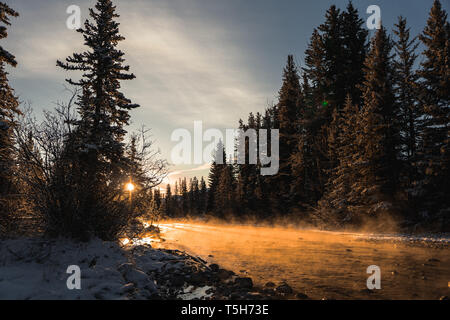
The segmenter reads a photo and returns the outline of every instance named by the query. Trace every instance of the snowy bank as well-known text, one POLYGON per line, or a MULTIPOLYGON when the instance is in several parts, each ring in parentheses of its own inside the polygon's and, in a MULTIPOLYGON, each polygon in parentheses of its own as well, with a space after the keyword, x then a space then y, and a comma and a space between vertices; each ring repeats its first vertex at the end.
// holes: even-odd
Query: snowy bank
POLYGON ((148 245, 132 246, 122 246, 117 243, 94 240, 87 243, 78 243, 63 239, 56 240, 34 239, 22 239, 18 240, 5 240, 0 243, 0 300, 89 300, 104 299, 108 300, 123 299, 181 299, 185 300, 198 299, 256 299, 275 298, 276 290, 270 293, 254 287, 251 279, 237 277, 233 272, 222 269, 217 265, 209 265, 200 258, 190 256, 178 250, 157 250, 148 245), (72 266, 79 268, 79 289, 73 286, 75 274, 72 266))

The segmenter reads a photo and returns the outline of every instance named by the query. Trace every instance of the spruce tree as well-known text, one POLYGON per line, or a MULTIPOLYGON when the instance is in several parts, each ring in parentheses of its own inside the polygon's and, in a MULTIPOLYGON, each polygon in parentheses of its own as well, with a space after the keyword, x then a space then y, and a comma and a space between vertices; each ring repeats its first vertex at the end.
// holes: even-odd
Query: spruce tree
POLYGON ((217 188, 215 191, 215 201, 216 207, 215 214, 220 218, 224 218, 228 215, 233 215, 235 206, 234 200, 235 198, 235 182, 233 173, 233 169, 232 165, 225 165, 222 169, 220 174, 219 181, 217 188))
POLYGON ((340 127, 339 133, 334 144, 339 161, 337 165, 332 171, 327 186, 326 193, 319 203, 320 214, 319 218, 321 223, 340 226, 346 222, 351 222, 353 217, 353 213, 359 209, 354 206, 358 204, 358 195, 354 194, 353 184, 357 182, 360 177, 354 165, 355 161, 355 157, 358 153, 357 141, 358 129, 357 125, 359 120, 359 107, 353 103, 350 94, 348 94, 344 107, 341 111, 335 110, 333 117, 333 127, 340 127))
MULTIPOLYGON (((278 113, 280 136, 280 152, 281 170, 281 174, 289 174, 290 172, 288 160, 295 148, 295 135, 297 132, 297 121, 299 113, 299 100, 301 92, 298 70, 294 61, 294 57, 291 55, 288 57, 286 66, 283 72, 283 84, 279 92, 278 113)), ((252 114, 249 120, 249 128, 255 128, 254 118, 252 114)))
POLYGON ((120 224, 125 224, 127 220, 125 211, 129 211, 129 219, 133 214, 133 209, 120 200, 123 192, 124 184, 128 182, 130 172, 130 163, 125 154, 124 140, 126 133, 124 127, 129 124, 129 111, 138 107, 120 91, 121 81, 135 79, 134 75, 129 72, 129 66, 124 64, 124 53, 117 48, 118 44, 125 39, 119 32, 119 24, 116 20, 119 16, 111 0, 98 0, 94 9, 89 9, 91 21, 87 20, 82 28, 77 31, 83 35, 85 45, 89 49, 81 53, 75 53, 63 62, 58 60, 56 65, 68 71, 81 71, 82 77, 78 81, 67 79, 68 83, 80 88, 82 93, 79 97, 78 104, 79 119, 74 121, 75 129, 68 139, 67 157, 73 160, 70 168, 78 172, 69 175, 79 177, 77 182, 72 181, 72 186, 77 190, 74 194, 74 198, 78 198, 79 207, 76 220, 82 225, 78 228, 90 233, 105 238, 114 237, 120 224), (113 230, 107 230, 105 222, 111 222, 113 230))
POLYGON ((300 120, 303 124, 303 131, 299 137, 298 153, 295 157, 297 166, 297 172, 302 175, 296 188, 300 190, 309 190, 308 194, 315 194, 313 202, 319 199, 324 192, 330 174, 338 163, 338 159, 333 145, 337 140, 340 128, 333 126, 333 116, 338 116, 345 103, 346 94, 350 94, 356 103, 360 102, 361 91, 358 85, 363 81, 363 68, 367 50, 367 37, 368 33, 363 26, 364 22, 359 16, 358 12, 350 1, 345 12, 342 12, 333 5, 328 10, 325 17, 325 22, 314 31, 306 53, 305 61, 304 90, 309 92, 303 94, 305 113, 300 120), (309 161, 308 157, 313 157, 314 161, 309 161), (302 151, 310 154, 301 155, 302 151), (309 178, 304 175, 308 173, 309 178))
MULTIPOLYGON (((15 187, 14 174, 15 161, 14 156, 14 146, 13 129, 16 124, 15 117, 20 114, 19 108, 19 103, 8 81, 8 73, 6 70, 6 66, 16 67, 17 63, 14 56, 0 45, 0 234, 7 231, 7 226, 12 222, 11 217, 14 210, 12 206, 13 202, 11 198, 12 194, 16 193, 15 187)), ((10 17, 17 17, 18 13, 2 2, 0 2, 0 41, 8 36, 7 27, 10 26, 10 17)))
POLYGON ((358 85, 363 82, 364 76, 364 72, 363 70, 368 48, 368 32, 365 28, 365 22, 359 15, 358 11, 350 1, 346 9, 342 14, 342 27, 343 63, 344 63, 342 72, 343 90, 344 95, 350 94, 353 103, 360 106, 361 98, 361 91, 358 85))
MULTIPOLYGON (((258 164, 250 164, 250 151, 254 152, 258 155, 258 145, 255 150, 250 150, 250 145, 253 145, 247 138, 243 149, 245 153, 245 164, 240 164, 236 166, 236 170, 238 178, 236 199, 239 203, 239 214, 243 215, 249 212, 253 212, 256 210, 257 202, 256 196, 255 194, 257 179, 260 173, 258 164)), ((239 129, 245 132, 248 130, 256 130, 258 139, 258 131, 261 127, 262 123, 261 115, 258 113, 256 116, 252 113, 250 113, 246 126, 241 119, 240 122, 239 129)), ((239 146, 236 147, 239 151, 239 146)), ((241 142, 244 139, 240 139, 241 142)))
POLYGON ((200 183, 199 198, 200 213, 202 214, 205 213, 206 209, 207 198, 208 196, 208 191, 207 187, 206 182, 203 176, 202 175, 200 183))
POLYGON ((442 8, 440 1, 435 0, 426 26, 420 38, 425 47, 423 54, 425 58, 418 73, 421 79, 420 86, 421 90, 420 99, 421 106, 424 113, 421 154, 421 161, 418 165, 424 176, 423 180, 425 201, 424 206, 430 215, 436 214, 443 217, 448 214, 450 203, 448 192, 450 188, 450 149, 449 145, 450 127, 450 109, 449 105, 450 95, 450 27, 446 12, 442 8))
POLYGON ((226 155, 224 146, 221 140, 217 146, 214 152, 213 162, 212 162, 208 179, 209 188, 207 206, 207 213, 213 213, 217 208, 216 200, 216 196, 220 178, 222 173, 223 168, 226 167, 226 155))
POLYGON ((181 199, 182 204, 181 207, 184 216, 189 214, 190 205, 189 200, 189 195, 187 183, 187 179, 185 178, 184 177, 181 181, 180 185, 181 199))
POLYGON ((353 186, 354 190, 360 197, 361 204, 367 205, 369 212, 374 213, 391 205, 397 191, 398 183, 399 163, 398 159, 400 146, 399 129, 396 125, 398 117, 398 111, 395 102, 392 77, 392 44, 390 39, 387 35, 383 26, 376 34, 372 40, 371 48, 365 63, 365 80, 362 85, 363 95, 363 104, 358 125, 357 147, 358 147, 355 165, 357 167, 359 180, 353 186))
POLYGON ((321 31, 321 36, 323 49, 324 71, 322 94, 324 104, 323 113, 326 121, 329 120, 334 109, 342 105, 345 99, 345 67, 346 67, 344 58, 343 41, 342 31, 343 19, 341 12, 333 4, 328 10, 325 17, 325 22, 317 28, 321 31))
POLYGON ((174 210, 173 205, 173 199, 172 195, 171 186, 169 183, 166 188, 165 201, 165 214, 169 217, 173 217, 174 210))
POLYGON ((401 129, 403 146, 402 153, 407 162, 411 162, 416 157, 418 138, 418 124, 421 114, 417 102, 417 83, 418 77, 414 69, 415 62, 418 56, 415 52, 418 46, 416 38, 410 39, 410 30, 407 26, 407 22, 405 18, 399 16, 398 22, 395 26, 394 33, 396 36, 396 41, 394 45, 396 56, 394 63, 394 85, 396 93, 396 99, 400 109, 400 117, 398 125, 401 129))
POLYGON ((130 117, 129 111, 140 106, 134 104, 119 91, 121 81, 134 79, 135 75, 128 73, 130 67, 124 64, 124 53, 117 49, 117 45, 126 38, 119 34, 119 24, 114 20, 120 16, 115 12, 116 8, 110 0, 98 0, 94 10, 89 10, 92 21, 85 21, 85 28, 77 30, 84 36, 85 45, 91 50, 80 53, 75 53, 64 62, 58 61, 57 66, 69 71, 77 70, 84 72, 80 81, 66 80, 69 84, 83 88, 83 94, 80 100, 79 107, 81 118, 78 124, 80 130, 79 134, 85 134, 85 144, 95 150, 94 154, 97 161, 101 158, 106 158, 113 163, 121 160, 123 151, 122 141, 126 133, 123 126, 128 125, 130 117))
POLYGON ((280 166, 278 174, 270 178, 270 183, 274 186, 271 198, 273 202, 275 209, 279 212, 287 213, 289 209, 289 204, 292 200, 292 164, 290 159, 295 152, 297 144, 298 121, 299 111, 299 105, 301 94, 301 89, 299 76, 297 67, 294 61, 294 57, 292 55, 288 56, 286 67, 283 72, 283 83, 279 93, 279 101, 276 107, 277 113, 277 122, 280 136, 279 145, 279 154, 280 166))

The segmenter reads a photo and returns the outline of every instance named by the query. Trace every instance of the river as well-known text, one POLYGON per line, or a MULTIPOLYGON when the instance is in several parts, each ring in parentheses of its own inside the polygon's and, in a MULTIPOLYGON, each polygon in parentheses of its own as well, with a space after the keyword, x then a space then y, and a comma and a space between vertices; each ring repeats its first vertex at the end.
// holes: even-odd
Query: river
POLYGON ((162 242, 152 242, 153 247, 182 250, 241 275, 251 277, 257 285, 263 286, 269 281, 277 283, 285 281, 297 292, 305 293, 313 299, 436 299, 450 295, 450 239, 446 238, 430 241, 422 238, 413 242, 410 238, 390 237, 378 238, 364 234, 312 231, 291 228, 189 223, 165 222, 160 224, 162 242), (367 267, 377 265, 381 271, 381 290, 367 290, 367 267))

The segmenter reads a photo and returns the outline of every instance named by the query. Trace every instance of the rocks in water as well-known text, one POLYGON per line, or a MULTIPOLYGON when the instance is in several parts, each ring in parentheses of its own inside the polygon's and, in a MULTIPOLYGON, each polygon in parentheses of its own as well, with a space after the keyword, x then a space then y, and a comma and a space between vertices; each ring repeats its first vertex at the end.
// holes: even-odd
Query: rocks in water
POLYGON ((276 292, 280 294, 291 294, 293 293, 293 289, 286 283, 282 283, 281 285, 276 288, 276 292))
POLYGON ((133 283, 129 283, 127 284, 122 286, 120 290, 123 293, 127 294, 133 292, 135 289, 135 285, 133 283))
POLYGON ((223 281, 228 279, 233 275, 232 273, 228 271, 223 269, 219 269, 217 273, 217 276, 219 280, 223 281))
POLYGON ((196 286, 200 286, 205 285, 208 280, 208 277, 203 273, 196 273, 192 274, 189 280, 189 283, 196 286))
POLYGON ((230 295, 230 299, 233 300, 239 300, 241 299, 241 295, 237 293, 233 293, 230 295))
POLYGON ((302 293, 297 293, 295 297, 298 299, 303 300, 309 299, 309 298, 306 294, 302 293))
POLYGON ((170 285, 178 288, 181 287, 183 287, 185 283, 185 277, 182 275, 174 275, 169 281, 170 285))
POLYGON ((219 265, 215 264, 212 264, 208 267, 210 267, 211 271, 216 272, 218 272, 220 268, 219 265))
POLYGON ((238 288, 245 289, 252 289, 253 287, 253 282, 251 278, 236 278, 234 283, 238 288))

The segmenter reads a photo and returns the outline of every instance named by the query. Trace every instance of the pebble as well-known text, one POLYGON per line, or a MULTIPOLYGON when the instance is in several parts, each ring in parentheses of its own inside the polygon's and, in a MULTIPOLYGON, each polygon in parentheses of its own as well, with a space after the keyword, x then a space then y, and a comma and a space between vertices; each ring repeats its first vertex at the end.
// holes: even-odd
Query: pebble
POLYGON ((292 294, 293 292, 292 288, 288 285, 288 284, 284 283, 282 284, 276 288, 276 290, 278 293, 285 294, 292 294))

